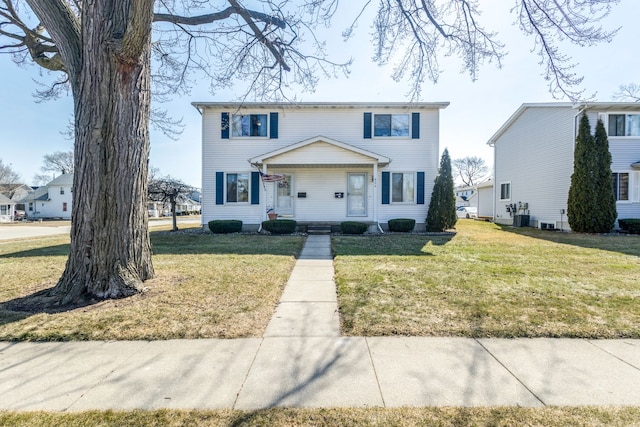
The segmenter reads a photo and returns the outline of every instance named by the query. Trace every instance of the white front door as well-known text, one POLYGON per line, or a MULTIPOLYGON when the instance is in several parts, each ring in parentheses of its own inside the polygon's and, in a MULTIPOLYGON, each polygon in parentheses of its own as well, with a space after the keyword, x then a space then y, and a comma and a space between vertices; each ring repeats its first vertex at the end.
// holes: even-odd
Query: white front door
POLYGON ((275 200, 274 204, 276 213, 281 216, 293 216, 294 212, 293 207, 294 207, 293 188, 294 180, 292 174, 284 174, 284 179, 275 182, 275 200))
POLYGON ((348 176, 347 201, 347 216, 367 216, 367 173, 349 173, 348 176))

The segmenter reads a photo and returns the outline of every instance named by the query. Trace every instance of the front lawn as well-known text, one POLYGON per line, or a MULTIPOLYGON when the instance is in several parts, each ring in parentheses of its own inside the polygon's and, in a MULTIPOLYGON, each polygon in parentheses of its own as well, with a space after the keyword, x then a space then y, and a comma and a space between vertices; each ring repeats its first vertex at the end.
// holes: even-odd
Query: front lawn
POLYGON ((407 335, 418 336, 519 337, 572 337, 603 338, 640 337, 640 236, 612 235, 590 235, 501 227, 494 224, 461 219, 457 225, 457 234, 453 236, 434 236, 410 234, 390 234, 375 236, 333 236, 332 246, 335 254, 336 279, 343 334, 355 336, 407 335))
POLYGON ((193 338, 231 338, 261 336, 272 314, 304 241, 302 236, 219 235, 179 232, 153 231, 151 235, 154 265, 157 277, 145 283, 145 292, 127 299, 100 301, 88 305, 58 312, 36 307, 30 310, 15 310, 15 303, 39 291, 54 286, 63 271, 68 251, 69 237, 57 236, 7 241, 0 241, 0 340, 121 340, 193 338))

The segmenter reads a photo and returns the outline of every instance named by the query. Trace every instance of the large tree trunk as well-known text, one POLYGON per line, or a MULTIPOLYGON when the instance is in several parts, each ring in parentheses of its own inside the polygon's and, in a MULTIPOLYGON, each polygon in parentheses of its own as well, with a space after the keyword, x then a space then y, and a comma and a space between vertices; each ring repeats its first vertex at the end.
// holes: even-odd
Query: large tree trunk
POLYGON ((132 295, 141 289, 142 282, 154 276, 146 210, 149 147, 150 75, 150 36, 153 1, 127 1, 95 0, 83 3, 82 32, 82 68, 77 78, 71 77, 75 103, 75 160, 70 254, 62 277, 52 292, 59 304, 66 304, 82 298, 119 298, 132 295), (148 13, 140 35, 130 35, 132 17, 134 13, 148 13), (131 40, 138 43, 138 47, 126 44, 131 40))

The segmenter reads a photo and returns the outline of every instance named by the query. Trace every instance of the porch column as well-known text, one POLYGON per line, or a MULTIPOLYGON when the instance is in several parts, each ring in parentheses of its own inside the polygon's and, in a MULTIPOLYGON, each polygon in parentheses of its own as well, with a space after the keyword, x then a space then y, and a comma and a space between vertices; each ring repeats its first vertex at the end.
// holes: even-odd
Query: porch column
POLYGON ((378 192, 377 190, 378 166, 377 162, 373 164, 373 219, 378 225, 378 192))
MULTIPOLYGON (((261 213, 262 221, 260 222, 267 220, 266 206, 267 207, 268 206, 267 199, 267 190, 266 185, 261 176, 260 180, 263 188, 263 196, 260 201, 260 206, 262 210, 262 215, 261 213)), ((265 176, 268 172, 267 171, 267 166, 268 165, 264 164, 263 165, 262 171, 265 176)))

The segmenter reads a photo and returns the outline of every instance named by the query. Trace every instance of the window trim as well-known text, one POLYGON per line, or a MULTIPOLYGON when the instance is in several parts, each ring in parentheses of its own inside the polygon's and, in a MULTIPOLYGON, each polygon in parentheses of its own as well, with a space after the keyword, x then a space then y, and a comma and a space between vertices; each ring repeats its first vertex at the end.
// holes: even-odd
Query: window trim
MULTIPOLYGON (((371 121, 371 138, 376 139, 390 139, 388 138, 397 139, 412 139, 412 113, 373 113, 371 121), (376 133, 376 116, 390 116, 393 124, 393 116, 399 116, 401 115, 407 117, 407 135, 399 135, 377 136, 376 133)), ((392 126, 390 130, 391 132, 392 126)))
POLYGON ((229 139, 270 139, 270 112, 245 112, 236 114, 231 112, 229 119, 229 139), (265 122, 266 122, 264 135, 258 135, 254 136, 250 135, 234 135, 234 118, 238 116, 242 117, 245 116, 265 116, 265 122))
POLYGON ((511 181, 506 181, 504 182, 500 182, 499 185, 499 193, 500 191, 499 198, 500 196, 499 200, 502 201, 511 201, 512 195, 512 185, 511 181), (508 197, 509 198, 502 198, 502 186, 504 185, 508 185, 509 192, 508 197))
MULTIPOLYGON (((224 172, 224 179, 223 183, 224 187, 224 204, 226 205, 228 204, 233 206, 244 205, 251 205, 251 172, 224 172), (247 175, 247 201, 228 201, 228 179, 229 175, 247 175)), ((238 194, 236 189, 236 199, 238 194)), ((237 176, 236 178, 236 186, 237 184, 237 176)))
POLYGON ((634 116, 640 116, 640 112, 628 113, 630 112, 619 111, 621 112, 611 112, 607 113, 607 121, 606 126, 607 136, 610 138, 617 138, 636 139, 640 139, 640 134, 636 135, 626 135, 627 129, 627 116, 633 115, 634 116), (610 118, 613 116, 624 116, 624 135, 610 135, 610 118))
POLYGON ((612 175, 627 174, 627 199, 621 200, 619 198, 619 179, 613 179, 613 175, 612 178, 615 184, 617 184, 614 190, 614 196, 617 203, 625 204, 632 203, 633 197, 632 190, 633 192, 633 185, 632 180, 633 176, 632 171, 612 171, 612 175))
MULTIPOLYGON (((417 172, 405 171, 390 171, 389 182, 389 204, 402 205, 412 205, 417 204, 417 172), (393 181, 393 174, 403 174, 403 180, 405 175, 411 175, 413 180, 413 199, 409 201, 394 201, 393 181)), ((404 187, 402 193, 404 196, 404 187)))

